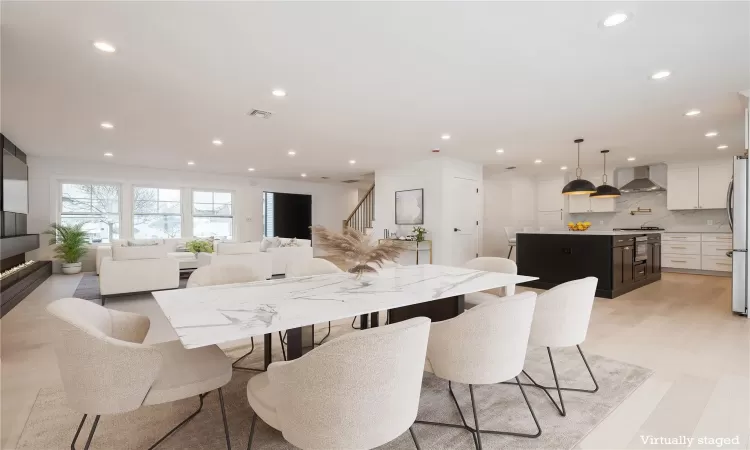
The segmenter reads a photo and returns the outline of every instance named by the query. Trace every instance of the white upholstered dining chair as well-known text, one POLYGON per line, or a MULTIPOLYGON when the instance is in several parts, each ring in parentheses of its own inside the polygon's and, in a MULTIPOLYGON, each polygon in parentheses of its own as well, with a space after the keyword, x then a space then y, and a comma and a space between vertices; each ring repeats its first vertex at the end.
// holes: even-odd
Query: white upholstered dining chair
POLYGON ((529 345, 546 347, 553 375, 555 386, 545 386, 538 384, 525 370, 523 374, 533 382, 528 385, 543 389, 558 411, 560 415, 565 416, 566 412, 562 394, 563 390, 592 393, 597 392, 599 387, 592 371, 580 347, 581 343, 585 340, 592 310, 598 279, 593 276, 561 284, 543 293, 538 296, 529 341, 529 345), (564 387, 560 387, 556 370, 551 351, 551 347, 559 348, 575 346, 581 356, 594 384, 594 389, 587 389, 564 387), (549 390, 558 390, 559 406, 550 394, 549 390))
POLYGON ((249 380, 247 390, 248 400, 254 412, 247 449, 251 449, 257 418, 281 432, 287 441, 302 449, 371 449, 389 442, 409 430, 418 449, 411 427, 417 415, 423 374, 423 367, 431 321, 423 316, 394 324, 345 335, 326 343, 295 360, 270 364, 267 372, 257 375, 249 380), (352 395, 356 395, 358 401, 352 401, 352 395))
MULTIPOLYGON (((322 275, 326 274, 339 273, 343 272, 340 268, 333 263, 325 259, 319 258, 313 258, 311 259, 305 259, 293 262, 288 265, 286 271, 286 277, 298 277, 322 275)), ((329 320, 328 325, 328 330, 326 334, 316 345, 320 345, 330 336, 331 328, 331 323, 329 320)), ((284 341, 282 340, 282 346, 284 341)))
POLYGON ((484 303, 449 320, 433 323, 431 327, 425 369, 448 381, 449 392, 460 414, 462 424, 449 424, 437 422, 417 421, 416 423, 468 429, 472 433, 477 449, 482 449, 481 435, 485 433, 534 438, 541 434, 539 423, 518 377, 523 369, 535 305, 536 296, 535 292, 525 292, 517 295, 484 303), (480 428, 474 385, 491 385, 514 379, 525 400, 537 428, 536 433, 486 430, 480 428), (474 419, 474 427, 468 425, 452 389, 452 383, 468 384, 469 388, 474 419))
MULTIPOLYGON (((464 267, 469 269, 516 275, 518 270, 515 262, 509 259, 497 257, 478 257, 467 262, 464 267)), ((509 286, 487 290, 487 291, 471 293, 465 295, 465 307, 470 308, 488 301, 493 301, 500 297, 515 295, 515 285, 509 285, 509 286)))
MULTIPOLYGON (((260 275, 256 273, 251 265, 240 263, 225 263, 219 262, 200 267, 192 272, 186 284, 186 288, 191 288, 229 284, 262 281, 265 279, 265 275, 260 275)), ((251 336, 251 349, 232 363, 232 368, 236 370, 249 371, 259 371, 261 370, 240 366, 240 362, 253 353, 255 347, 254 340, 251 336)))
POLYGON ((55 342, 55 350, 68 406, 83 415, 71 445, 73 450, 88 415, 95 415, 84 449, 89 448, 101 416, 129 412, 144 406, 171 402, 197 396, 200 403, 198 409, 151 446, 151 450, 201 412, 205 396, 212 390, 218 390, 226 440, 227 449, 231 450, 229 433, 224 405, 222 389, 231 379, 232 373, 230 361, 217 345, 186 350, 178 340, 154 345, 142 344, 151 324, 147 316, 111 310, 86 300, 75 298, 65 298, 52 302, 46 310, 56 318, 60 329, 60 336, 55 342))

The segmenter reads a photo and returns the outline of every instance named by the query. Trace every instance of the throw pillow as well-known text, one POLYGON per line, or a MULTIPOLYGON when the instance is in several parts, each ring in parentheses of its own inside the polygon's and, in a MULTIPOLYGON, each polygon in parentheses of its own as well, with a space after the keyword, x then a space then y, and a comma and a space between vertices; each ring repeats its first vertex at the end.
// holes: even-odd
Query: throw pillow
POLYGON ((262 252, 266 252, 268 248, 270 248, 272 244, 272 239, 265 237, 261 240, 260 247, 260 251, 262 252))
POLYGON ((136 241, 128 240, 127 245, 129 247, 134 247, 151 246, 160 245, 160 242, 156 240, 146 240, 136 241))
POLYGON ((272 242, 270 248, 276 248, 281 246, 282 242, 281 243, 281 238, 277 237, 274 237, 270 239, 272 242))
POLYGON ((280 247, 298 247, 299 245, 297 242, 296 238, 291 238, 286 241, 281 243, 280 247))

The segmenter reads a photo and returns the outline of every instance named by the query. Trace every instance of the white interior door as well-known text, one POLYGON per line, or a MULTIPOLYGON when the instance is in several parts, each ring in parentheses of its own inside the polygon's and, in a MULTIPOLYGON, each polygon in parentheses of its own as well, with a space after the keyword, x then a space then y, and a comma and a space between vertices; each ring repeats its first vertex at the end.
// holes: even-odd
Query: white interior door
POLYGON ((451 244, 451 258, 450 265, 459 266, 474 258, 478 255, 478 224, 480 209, 479 195, 478 190, 479 184, 477 180, 457 178, 453 178, 451 189, 446 192, 448 200, 448 221, 452 235, 451 244))

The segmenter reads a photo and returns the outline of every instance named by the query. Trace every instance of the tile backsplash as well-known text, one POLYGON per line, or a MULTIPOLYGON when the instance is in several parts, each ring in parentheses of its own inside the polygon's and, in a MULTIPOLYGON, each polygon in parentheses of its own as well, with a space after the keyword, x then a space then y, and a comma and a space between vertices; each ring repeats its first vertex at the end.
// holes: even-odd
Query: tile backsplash
POLYGON ((610 230, 614 228, 636 228, 642 226, 657 226, 670 231, 723 232, 730 232, 726 211, 722 209, 690 210, 667 210, 667 191, 651 192, 624 194, 616 200, 616 212, 610 213, 593 213, 569 214, 566 222, 571 221, 575 222, 588 220, 592 223, 591 230, 610 230), (651 213, 637 213, 631 216, 630 211, 635 211, 638 207, 645 209, 651 209, 651 213), (711 221, 711 226, 707 223, 711 221))

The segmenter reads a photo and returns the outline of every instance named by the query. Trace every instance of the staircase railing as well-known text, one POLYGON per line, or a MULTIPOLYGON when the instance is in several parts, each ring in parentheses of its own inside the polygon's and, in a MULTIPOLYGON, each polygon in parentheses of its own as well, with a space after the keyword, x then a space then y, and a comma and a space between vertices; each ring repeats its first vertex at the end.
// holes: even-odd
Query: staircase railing
POLYGON ((373 184, 359 202, 352 212, 343 222, 343 228, 346 229, 348 227, 354 228, 362 232, 365 232, 367 228, 371 228, 374 217, 374 189, 375 185, 373 184))

